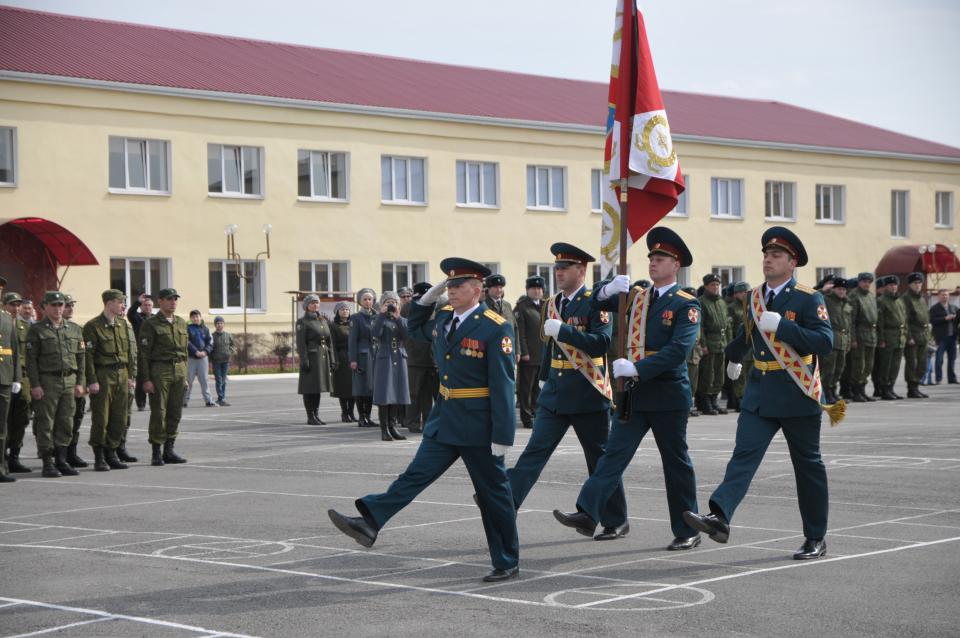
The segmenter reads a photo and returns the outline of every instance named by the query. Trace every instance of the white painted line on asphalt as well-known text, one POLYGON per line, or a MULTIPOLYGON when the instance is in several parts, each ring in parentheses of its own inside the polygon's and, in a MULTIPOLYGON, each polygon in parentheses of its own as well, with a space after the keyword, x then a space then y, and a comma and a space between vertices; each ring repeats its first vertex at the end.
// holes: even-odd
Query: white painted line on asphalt
POLYGON ((370 579, 376 579, 392 577, 431 570, 457 565, 456 561, 444 563, 396 572, 386 572, 379 574, 366 577, 361 577, 357 580, 363 581, 370 579))
POLYGON ((277 562, 269 563, 264 566, 268 567, 274 567, 304 562, 309 562, 323 560, 330 558, 357 554, 357 550, 351 550, 324 555, 277 562))
POLYGON ((915 523, 901 522, 899 521, 895 524, 904 525, 926 527, 940 528, 955 529, 960 529, 960 526, 946 525, 933 524, 921 523, 915 523))
POLYGON ((102 510, 141 506, 209 498, 236 494, 239 492, 231 491, 225 491, 220 493, 170 499, 149 501, 101 506, 46 512, 15 516, 2 520, 7 521, 12 521, 21 519, 87 511, 102 510))
POLYGON ((831 531, 830 536, 831 538, 836 537, 883 541, 898 543, 910 543, 921 542, 917 539, 904 539, 881 537, 859 535, 839 533, 831 531))
POLYGON ((108 531, 100 531, 92 533, 62 538, 57 538, 45 540, 35 540, 29 541, 29 543, 36 546, 40 546, 40 544, 50 542, 60 542, 70 540, 74 540, 82 538, 110 535, 116 534, 116 532, 108 531))
MULTIPOLYGON (((52 526, 48 525, 42 525, 34 527, 25 527, 17 529, 0 532, 0 535, 4 534, 8 534, 17 533, 28 531, 35 531, 39 529, 44 529, 52 526)), ((9 523, 0 521, 0 523, 5 524, 20 524, 18 523, 9 523)))
POLYGON ((112 617, 103 617, 84 621, 80 621, 64 625, 43 629, 28 633, 18 634, 6 637, 4 638, 26 638, 55 632, 76 627, 114 620, 112 617))
POLYGON ((11 602, 13 603, 8 603, 0 604, 0 609, 6 608, 22 604, 18 602, 11 602))
MULTIPOLYGON (((167 536, 167 537, 155 539, 145 539, 138 541, 104 546, 100 546, 99 549, 110 549, 150 543, 164 542, 179 539, 192 537, 192 534, 183 534, 181 535, 167 536)), ((118 534, 128 533, 126 532, 115 532, 118 534)))

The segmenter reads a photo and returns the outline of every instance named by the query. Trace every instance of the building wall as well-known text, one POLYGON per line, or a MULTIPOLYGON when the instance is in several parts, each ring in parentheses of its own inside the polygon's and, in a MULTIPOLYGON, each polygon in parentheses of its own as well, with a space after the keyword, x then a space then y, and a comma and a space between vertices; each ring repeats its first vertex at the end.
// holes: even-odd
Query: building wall
MULTIPOLYGON (((208 313, 208 261, 226 257, 225 224, 237 224, 236 249, 246 259, 265 248, 261 225, 271 223, 271 258, 263 265, 266 284, 265 311, 248 313, 253 329, 276 330, 290 325, 290 290, 297 289, 300 260, 349 261, 351 291, 368 285, 380 292, 382 261, 427 262, 429 279, 440 279, 439 261, 447 255, 460 255, 500 265, 511 300, 521 294, 528 263, 552 261, 548 248, 553 241, 569 241, 599 255, 600 214, 591 212, 590 170, 602 168, 602 135, 389 117, 4 81, 0 99, 0 125, 18 129, 18 185, 0 189, 0 219, 37 215, 58 222, 78 235, 100 260, 100 266, 72 268, 61 287, 78 298, 77 317, 86 318, 100 311, 99 293, 108 286, 110 257, 169 257, 182 311, 196 307, 208 313), (113 194, 108 192, 108 136, 162 139, 171 141, 171 196, 113 194), (263 199, 218 198, 207 194, 207 143, 263 146, 266 161, 263 199), (297 150, 346 151, 350 157, 348 204, 297 201, 297 150), (427 157, 427 205, 421 206, 384 205, 380 199, 380 154, 427 157), (499 163, 500 207, 494 210, 457 207, 455 169, 458 158, 499 163), (531 211, 526 208, 526 165, 540 163, 567 167, 567 206, 564 212, 531 211)), ((874 267, 887 248, 903 243, 958 243, 958 229, 934 229, 935 191, 952 191, 960 199, 960 164, 863 157, 681 142, 676 146, 684 172, 690 177, 689 215, 664 221, 683 235, 694 255, 691 284, 714 266, 742 266, 749 283, 761 281, 759 235, 771 224, 764 219, 764 181, 782 180, 796 183, 797 221, 789 224, 805 242, 811 263, 799 272, 801 282, 814 284, 815 267, 843 266, 848 276, 874 267), (742 220, 710 219, 710 177, 743 178, 745 210, 742 220), (815 187, 819 182, 846 186, 846 221, 842 224, 815 223, 815 187), (890 194, 893 189, 910 191, 910 232, 906 239, 890 238, 890 194)), ((636 246, 628 253, 633 277, 645 276, 645 249, 636 246)))

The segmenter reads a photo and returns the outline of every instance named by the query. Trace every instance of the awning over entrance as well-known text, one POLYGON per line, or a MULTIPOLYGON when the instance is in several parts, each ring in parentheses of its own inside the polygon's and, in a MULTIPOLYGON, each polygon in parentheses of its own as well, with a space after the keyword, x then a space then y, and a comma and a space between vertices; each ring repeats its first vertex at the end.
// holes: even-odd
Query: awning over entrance
POLYGON ((923 272, 927 274, 955 272, 960 272, 960 262, 956 254, 956 247, 947 246, 943 244, 932 244, 928 245, 909 245, 892 248, 885 253, 876 267, 876 275, 894 275, 902 276, 911 272, 923 272))
POLYGON ((52 221, 35 217, 27 217, 8 220, 0 219, 0 227, 9 224, 29 234, 42 243, 57 263, 56 265, 65 267, 74 266, 99 265, 98 261, 86 245, 73 233, 52 221))

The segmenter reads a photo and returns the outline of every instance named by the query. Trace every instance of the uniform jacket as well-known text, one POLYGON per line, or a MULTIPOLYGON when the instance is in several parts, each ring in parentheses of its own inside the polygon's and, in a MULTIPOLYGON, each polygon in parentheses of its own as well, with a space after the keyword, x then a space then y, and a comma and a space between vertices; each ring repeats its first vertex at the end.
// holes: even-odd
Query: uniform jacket
POLYGON ((141 326, 139 340, 139 359, 138 370, 141 383, 152 382, 152 365, 157 364, 184 363, 188 356, 188 346, 187 323, 182 317, 174 315, 172 322, 168 320, 160 312, 146 320, 141 326))
POLYGON ((853 336, 858 346, 871 347, 876 347, 878 342, 877 327, 878 313, 876 296, 868 290, 864 291, 858 287, 850 291, 848 298, 851 308, 851 320, 853 328, 853 336))
POLYGON ((371 323, 371 333, 375 346, 373 370, 374 383, 373 402, 379 405, 404 405, 410 402, 409 387, 405 341, 408 335, 406 318, 401 317, 396 319, 379 312, 371 323))
POLYGON ((127 312, 127 319, 138 338, 139 336, 139 330, 143 323, 148 317, 141 312, 140 313, 141 303, 139 300, 135 300, 127 312))
POLYGON ((352 371, 349 365, 349 348, 350 320, 344 321, 335 318, 331 323, 332 338, 338 364, 334 374, 332 396, 345 399, 353 396, 352 385, 352 371))
MULTIPOLYGON (((579 370, 552 367, 551 361, 568 361, 556 341, 572 346, 582 351, 592 358, 603 358, 611 344, 612 322, 610 313, 593 307, 593 292, 582 286, 573 297, 562 316, 564 322, 556 339, 551 339, 545 344, 540 364, 539 379, 545 381, 538 398, 538 405, 558 414, 575 414, 593 412, 610 409, 610 401, 593 387, 579 370)), ((554 305, 559 309, 562 292, 543 301, 554 305)), ((601 365, 602 372, 607 366, 601 365)))
MULTIPOLYGON (((833 346, 833 335, 823 296, 812 288, 798 285, 792 278, 776 297, 767 309, 783 315, 774 338, 790 345, 802 356, 810 355, 825 356, 831 353, 833 346)), ((806 396, 783 369, 764 372, 749 364, 744 364, 743 374, 750 374, 741 404, 743 410, 771 418, 809 416, 818 415, 821 411, 820 405, 806 396)), ((733 342, 726 348, 726 356, 733 361, 740 361, 745 354, 752 351, 754 360, 764 362, 775 361, 775 357, 768 349, 759 331, 751 321, 751 334, 748 342, 744 329, 740 330, 733 342)))
POLYGON ((498 301, 492 299, 487 295, 480 301, 490 309, 508 321, 512 327, 516 336, 517 334, 517 327, 513 309, 510 303, 504 298, 498 301))
POLYGON ((539 304, 535 304, 530 298, 525 295, 519 298, 514 308, 515 326, 519 356, 529 356, 528 361, 521 360, 519 366, 539 366, 543 355, 542 325, 543 321, 543 315, 546 299, 542 299, 539 304))
MULTIPOLYGON (((634 411, 652 412, 690 409, 691 401, 691 391, 686 362, 696 344, 701 316, 701 308, 698 300, 675 285, 654 302, 648 311, 645 342, 645 350, 655 352, 634 363, 639 375, 631 395, 631 404, 634 411)), ((594 301, 594 306, 616 313, 619 308, 619 294, 602 301, 594 301)), ((606 282, 601 282, 593 289, 597 293, 606 282)))
POLYGON ((846 352, 850 350, 851 342, 852 309, 850 304, 846 299, 842 299, 830 291, 823 295, 833 333, 833 349, 839 351, 846 352))
POLYGON ((877 301, 878 316, 877 325, 878 340, 885 348, 903 348, 906 343, 907 332, 905 307, 894 293, 884 293, 877 301))
POLYGON ((907 327, 907 338, 913 340, 915 344, 926 344, 929 339, 930 321, 930 315, 926 299, 920 294, 915 293, 908 289, 901 297, 901 302, 905 308, 907 327))
POLYGON ((714 354, 722 352, 729 340, 730 333, 726 302, 719 296, 715 296, 705 293, 698 299, 702 312, 701 339, 702 345, 707 348, 708 354, 714 354))
POLYGON ((350 320, 351 328, 349 336, 348 350, 349 360, 357 363, 357 369, 352 376, 354 396, 373 396, 373 347, 370 330, 371 323, 374 315, 362 310, 352 314, 350 320))
POLYGON ((336 351, 333 346, 330 322, 324 317, 316 313, 306 312, 296 323, 296 348, 301 363, 298 384, 298 394, 318 394, 331 391, 333 370, 337 365, 336 351))
POLYGON ((81 327, 72 321, 64 320, 60 328, 56 328, 49 319, 43 318, 30 326, 27 337, 27 371, 32 387, 39 387, 41 373, 69 374, 72 370, 76 375, 76 385, 85 385, 85 346, 81 327))
POLYGON ((960 313, 955 305, 948 303, 947 309, 937 301, 929 310, 930 321, 932 326, 932 331, 935 339, 940 340, 946 339, 950 330, 950 324, 953 324, 952 334, 957 336, 958 328, 958 317, 960 313), (956 316, 951 322, 946 321, 946 317, 951 314, 956 316))
POLYGON ((4 311, 0 311, 0 386, 8 386, 15 382, 21 382, 20 348, 16 325, 12 317, 4 311))
MULTIPOLYGON (((417 339, 412 336, 408 333, 405 342, 405 346, 407 354, 407 363, 408 367, 427 368, 436 368, 433 358, 432 348, 430 343, 417 339)), ((409 313, 416 302, 412 302, 404 305, 401 311, 401 316, 405 318, 409 318, 409 313)))
POLYGON ((424 427, 424 437, 433 437, 443 444, 463 446, 488 446, 493 442, 503 445, 513 445, 515 433, 514 333, 511 324, 481 303, 469 318, 463 322, 449 340, 444 333, 446 327, 455 314, 451 305, 440 308, 432 320, 433 306, 416 305, 411 309, 408 321, 408 331, 418 339, 431 341, 441 384, 448 389, 489 388, 489 397, 448 398, 439 395, 424 427))
POLYGON ((29 403, 31 401, 30 390, 30 385, 26 367, 26 354, 27 334, 31 324, 27 321, 22 319, 19 316, 14 319, 18 342, 18 350, 21 373, 20 380, 22 385, 21 394, 22 399, 29 403))
POLYGON ((112 366, 125 368, 129 378, 135 379, 137 374, 137 355, 134 343, 131 338, 132 328, 122 317, 117 317, 112 325, 105 315, 101 313, 86 323, 82 329, 86 348, 86 377, 89 384, 98 382, 96 371, 98 367, 112 366))

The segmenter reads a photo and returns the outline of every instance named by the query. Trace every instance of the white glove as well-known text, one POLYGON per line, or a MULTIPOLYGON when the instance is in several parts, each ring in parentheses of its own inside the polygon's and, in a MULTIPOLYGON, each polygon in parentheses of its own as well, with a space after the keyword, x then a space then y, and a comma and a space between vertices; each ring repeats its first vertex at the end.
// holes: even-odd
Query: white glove
POLYGON ((778 313, 770 311, 764 311, 761 315, 757 325, 760 330, 764 332, 774 332, 776 331, 781 320, 781 315, 778 313))
POLYGON ((630 286, 630 282, 627 275, 617 275, 601 289, 598 298, 602 301, 618 294, 628 292, 630 286))
POLYGON ((12 395, 15 395, 20 393, 22 388, 22 386, 20 382, 12 382, 11 387, 11 391, 12 395))
POLYGON ((504 445, 493 442, 491 444, 491 452, 493 456, 498 457, 504 457, 511 447, 508 445, 504 445))
POLYGON ((442 282, 434 285, 416 301, 418 304, 426 306, 433 305, 440 297, 446 288, 447 284, 446 279, 442 282))
POLYGON ((552 319, 547 319, 544 324, 544 332, 546 336, 555 338, 559 335, 560 328, 563 324, 562 320, 552 319))
POLYGON ((634 363, 624 358, 613 360, 613 370, 615 378, 624 378, 622 377, 633 378, 639 376, 634 363))
POLYGON ((742 370, 742 364, 734 362, 729 362, 726 371, 728 378, 734 381, 740 377, 742 370))
POLYGON ((540 389, 542 390, 545 385, 546 381, 542 380, 539 380, 538 383, 540 389))

